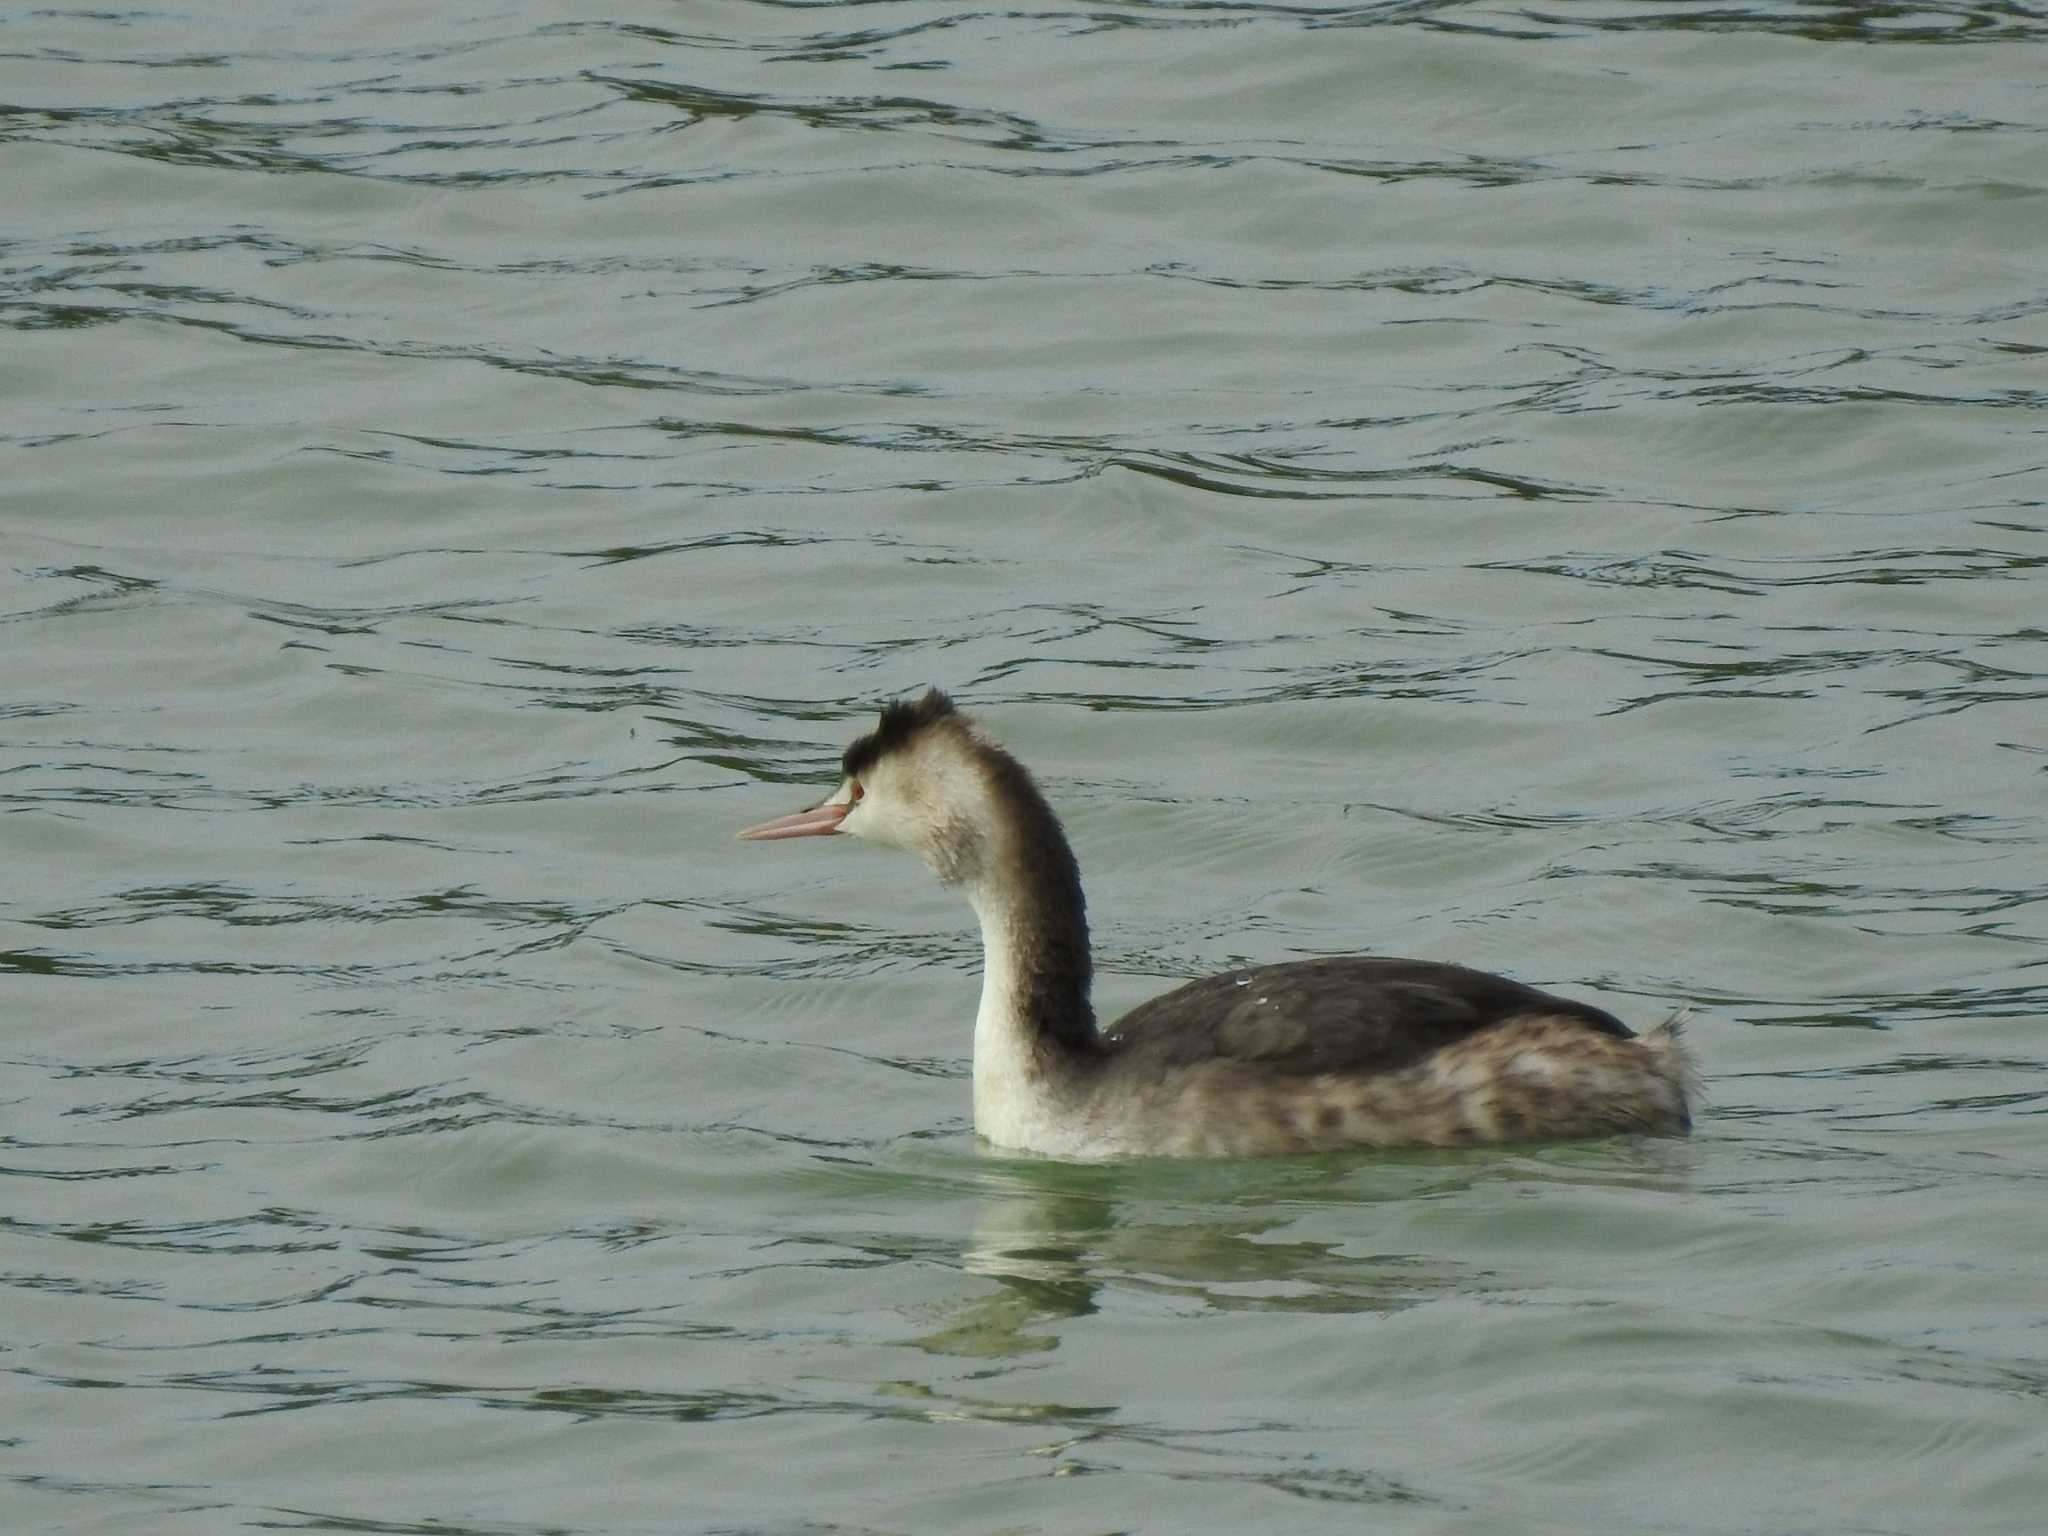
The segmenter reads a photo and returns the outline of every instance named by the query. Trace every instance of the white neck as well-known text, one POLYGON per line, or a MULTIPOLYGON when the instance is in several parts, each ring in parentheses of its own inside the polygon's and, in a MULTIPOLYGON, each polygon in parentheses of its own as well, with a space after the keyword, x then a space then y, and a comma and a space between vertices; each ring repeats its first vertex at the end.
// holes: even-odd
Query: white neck
POLYGON ((1035 1146, 1050 1119, 1029 1024, 1023 1014, 1024 978, 1021 935, 1006 905, 980 889, 970 895, 980 922, 985 969, 973 1041, 973 1101, 975 1130, 991 1142, 1008 1147, 1035 1146))
POLYGON ((1072 1106, 1061 1093, 1063 1063, 1026 1011, 1030 962, 1028 928, 1009 900, 984 886, 969 892, 980 922, 984 954, 984 973, 973 1044, 973 1102, 975 1131, 993 1144, 1012 1149, 1054 1152, 1065 1150, 1079 1128, 1074 1123, 1072 1106))

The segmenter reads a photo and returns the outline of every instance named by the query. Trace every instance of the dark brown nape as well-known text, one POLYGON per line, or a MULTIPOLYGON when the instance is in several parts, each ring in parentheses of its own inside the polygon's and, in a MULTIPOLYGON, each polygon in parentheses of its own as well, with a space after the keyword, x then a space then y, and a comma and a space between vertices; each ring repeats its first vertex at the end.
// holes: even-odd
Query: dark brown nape
POLYGON ((1014 842, 1013 876, 1022 888, 1018 911, 1028 915, 1028 926, 1019 936, 1026 961, 1021 1007, 1038 1032, 1066 1052, 1093 1052, 1099 1044, 1092 1007, 1092 962, 1085 904, 1078 866, 1059 820, 1025 767, 1000 747, 977 739, 975 746, 994 796, 1008 811, 1014 842))
POLYGON ((843 773, 850 778, 862 774, 881 758, 898 750, 917 735, 937 722, 958 713, 950 698, 938 688, 932 688, 916 701, 893 701, 882 708, 876 729, 854 740, 845 750, 842 760, 843 773))

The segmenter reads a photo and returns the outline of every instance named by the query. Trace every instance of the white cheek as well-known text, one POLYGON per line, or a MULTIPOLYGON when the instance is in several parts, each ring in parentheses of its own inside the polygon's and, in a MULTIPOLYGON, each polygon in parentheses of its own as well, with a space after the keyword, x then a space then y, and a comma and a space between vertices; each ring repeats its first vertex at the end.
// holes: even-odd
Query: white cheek
POLYGON ((896 846, 896 840, 887 815, 865 800, 856 804, 840 822, 838 831, 875 843, 896 846))

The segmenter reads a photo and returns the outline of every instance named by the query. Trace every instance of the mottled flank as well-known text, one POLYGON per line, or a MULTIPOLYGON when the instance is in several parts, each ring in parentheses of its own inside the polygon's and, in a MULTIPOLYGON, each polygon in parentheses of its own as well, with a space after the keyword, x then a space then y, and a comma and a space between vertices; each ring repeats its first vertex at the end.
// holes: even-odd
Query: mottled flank
POLYGON ((1351 1147, 1447 1147, 1583 1139, 1622 1134, 1683 1135, 1689 1131, 1692 1068, 1675 1018, 1640 1038, 1591 1029, 1575 1015, 1529 1014, 1502 1020, 1392 1071, 1270 1076, 1239 1062, 1218 1059, 1139 1086, 1109 1058, 1093 1085, 1070 1084, 1067 1103, 1089 1134, 1074 1138, 1068 1156, 1257 1156, 1316 1153, 1351 1147))
POLYGON ((1350 1146, 1451 1146, 1586 1138, 1626 1132, 1678 1135, 1690 1130, 1691 1067, 1674 1020, 1640 1039, 1604 1010, 1470 968, 1403 959, 1340 956, 1226 973, 1190 984, 1140 1006, 1109 1029, 1093 1062, 1073 1062, 1061 1094, 1086 1133, 1075 1138, 1067 1155, 1259 1155, 1321 1151, 1350 1146))

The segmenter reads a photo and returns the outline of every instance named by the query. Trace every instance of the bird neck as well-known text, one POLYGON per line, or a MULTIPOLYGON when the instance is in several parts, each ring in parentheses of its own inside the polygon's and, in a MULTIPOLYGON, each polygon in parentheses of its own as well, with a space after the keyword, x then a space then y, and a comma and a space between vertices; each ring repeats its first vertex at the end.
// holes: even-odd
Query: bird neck
POLYGON ((983 1021, 994 1011, 1010 1026, 1057 1049, 1083 1049, 1095 1040, 1095 1023, 1090 999, 1091 967, 1087 926, 1080 909, 1055 913, 1017 900, 976 901, 984 948, 983 1021))
POLYGON ((1093 1055, 1098 1043, 1090 996, 1091 962, 1084 900, 1074 859, 1055 818, 1034 794, 998 841, 985 873, 967 892, 980 920, 984 952, 984 978, 974 1040, 975 1126, 985 1136, 1008 1145, 1034 1145, 1026 1123, 1049 1111, 1050 1092, 1093 1055))

